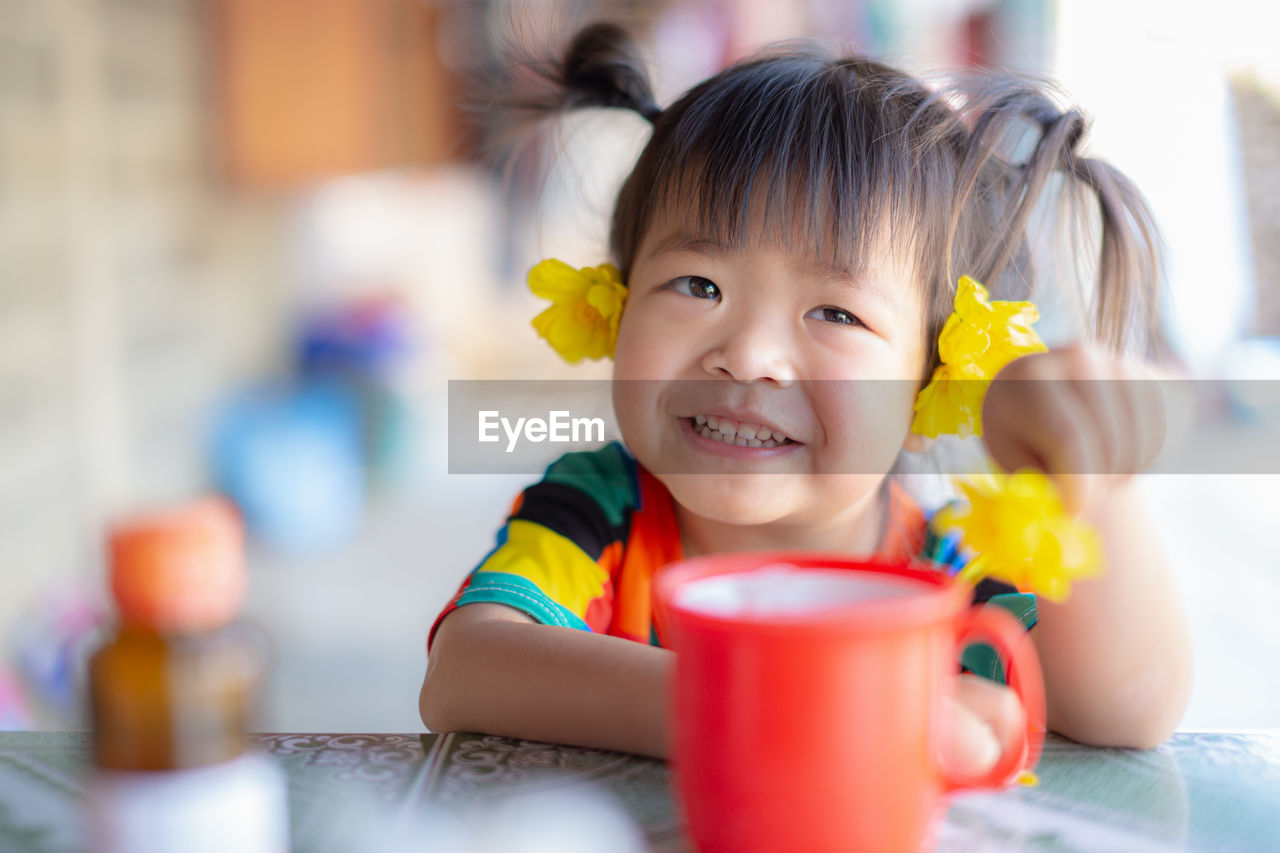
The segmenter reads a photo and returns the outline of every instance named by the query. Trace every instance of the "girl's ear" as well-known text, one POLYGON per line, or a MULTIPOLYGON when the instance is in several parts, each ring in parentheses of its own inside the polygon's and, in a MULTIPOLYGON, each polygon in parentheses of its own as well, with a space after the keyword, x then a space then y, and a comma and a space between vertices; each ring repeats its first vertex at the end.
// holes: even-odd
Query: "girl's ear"
POLYGON ((905 440, 902 446, 904 451, 914 453, 922 453, 927 451, 933 446, 934 440, 913 431, 909 431, 905 440))

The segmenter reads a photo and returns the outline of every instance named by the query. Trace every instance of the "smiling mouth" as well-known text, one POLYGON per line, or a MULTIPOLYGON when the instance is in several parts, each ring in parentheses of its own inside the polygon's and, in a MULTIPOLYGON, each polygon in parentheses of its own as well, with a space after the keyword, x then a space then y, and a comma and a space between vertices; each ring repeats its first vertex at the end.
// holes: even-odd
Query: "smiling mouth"
POLYGON ((700 414, 690 418, 685 418, 691 425, 694 431, 705 438, 736 446, 766 449, 784 446, 797 443, 792 439, 763 426, 710 415, 700 414))

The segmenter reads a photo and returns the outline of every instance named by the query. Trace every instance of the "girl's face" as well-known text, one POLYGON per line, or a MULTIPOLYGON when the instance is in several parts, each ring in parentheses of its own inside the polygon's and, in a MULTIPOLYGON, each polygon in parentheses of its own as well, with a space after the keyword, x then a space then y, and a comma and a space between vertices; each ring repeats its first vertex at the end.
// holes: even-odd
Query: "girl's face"
POLYGON ((656 221, 634 259, 615 355, 613 399, 622 434, 637 459, 669 488, 681 511, 726 524, 818 525, 862 514, 908 436, 917 382, 924 366, 924 303, 906 264, 888 255, 864 260, 864 273, 856 277, 788 249, 757 243, 733 250, 686 231, 677 223, 656 221))

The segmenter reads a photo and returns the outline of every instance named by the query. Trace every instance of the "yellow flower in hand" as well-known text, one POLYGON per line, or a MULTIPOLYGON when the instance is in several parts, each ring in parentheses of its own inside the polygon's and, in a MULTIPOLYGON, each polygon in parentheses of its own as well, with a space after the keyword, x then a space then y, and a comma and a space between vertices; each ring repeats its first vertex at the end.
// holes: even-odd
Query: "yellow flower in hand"
POLYGON ((935 370, 930 382, 917 396, 912 431, 933 438, 941 434, 982 435, 981 407, 989 383, 1004 366, 1018 357, 1048 349, 1029 326, 1038 320, 1038 312, 1032 302, 989 301, 987 289, 968 276, 961 276, 956 294, 954 312, 945 323, 939 338, 939 353, 942 365, 935 370))
POLYGON ((979 555, 960 573, 961 578, 975 584, 984 576, 992 576, 1058 603, 1069 595, 1071 581, 1096 575, 1101 569, 1101 546, 1096 532, 1086 523, 1067 515, 1053 483, 1041 472, 1027 469, 1011 474, 986 474, 963 479, 958 482, 968 505, 950 505, 940 510, 933 523, 939 531, 959 530, 966 545, 979 555))
POLYGON ((556 259, 547 259, 530 268, 527 283, 534 294, 554 303, 531 321, 534 327, 567 362, 576 363, 583 358, 599 359, 613 356, 619 325, 627 294, 618 269, 611 264, 576 269, 556 259))

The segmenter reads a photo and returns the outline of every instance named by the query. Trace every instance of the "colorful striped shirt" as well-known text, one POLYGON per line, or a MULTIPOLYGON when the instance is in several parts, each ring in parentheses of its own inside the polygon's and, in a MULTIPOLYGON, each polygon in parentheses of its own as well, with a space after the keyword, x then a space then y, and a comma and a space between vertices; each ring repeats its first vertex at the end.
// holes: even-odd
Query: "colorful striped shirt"
MULTIPOLYGON (((650 593, 654 572, 683 557, 672 497, 664 485, 640 465, 621 443, 614 442, 596 451, 568 453, 550 465, 542 479, 518 495, 494 547, 471 572, 432 626, 431 637, 443 618, 459 606, 474 603, 496 603, 515 608, 540 623, 591 631, 658 645, 650 593)), ((892 562, 924 558, 947 572, 958 572, 971 557, 954 536, 940 537, 930 530, 925 513, 901 487, 889 480, 889 511, 885 537, 875 559, 892 562)), ((1030 629, 1035 620, 1035 598, 987 579, 975 588, 975 602, 993 601, 1006 607, 1030 629)), ((965 668, 995 677, 1000 674, 998 658, 976 646, 964 655, 965 668)))

